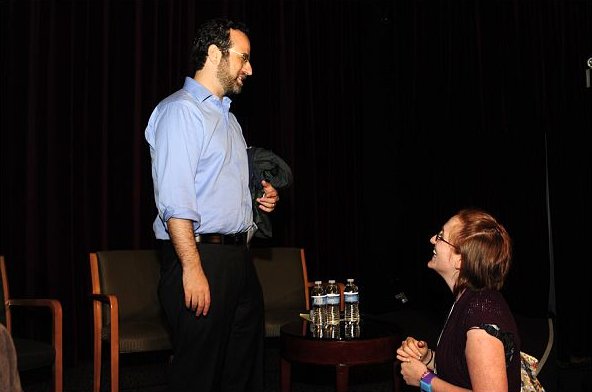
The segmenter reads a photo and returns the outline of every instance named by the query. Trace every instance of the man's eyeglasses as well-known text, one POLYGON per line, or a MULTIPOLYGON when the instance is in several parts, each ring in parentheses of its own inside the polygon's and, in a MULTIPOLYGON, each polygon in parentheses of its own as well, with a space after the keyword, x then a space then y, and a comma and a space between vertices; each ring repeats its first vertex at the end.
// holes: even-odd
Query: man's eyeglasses
POLYGON ((443 238, 443 231, 440 231, 439 233, 435 235, 435 242, 441 241, 447 244, 456 249, 457 249, 457 247, 448 241, 443 238))
POLYGON ((228 49, 228 51, 233 53, 241 57, 242 63, 245 64, 248 62, 250 62, 250 55, 246 53, 242 53, 234 50, 232 49, 228 49))

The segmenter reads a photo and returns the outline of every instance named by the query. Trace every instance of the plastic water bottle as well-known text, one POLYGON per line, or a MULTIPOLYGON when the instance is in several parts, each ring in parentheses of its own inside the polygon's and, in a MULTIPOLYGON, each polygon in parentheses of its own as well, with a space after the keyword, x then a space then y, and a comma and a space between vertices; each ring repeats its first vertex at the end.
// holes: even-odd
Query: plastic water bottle
POLYGON ((340 323, 336 324, 327 324, 327 325, 324 330, 324 334, 323 337, 327 339, 341 340, 341 327, 340 323))
POLYGON ((360 337, 360 322, 358 321, 349 321, 344 322, 344 337, 346 340, 355 339, 360 337))
POLYGON ((338 325, 340 320, 340 293, 339 288, 335 280, 329 280, 326 287, 327 301, 327 323, 330 325, 338 325))
POLYGON ((327 298, 326 293, 321 281, 315 281, 314 286, 311 291, 311 298, 312 300, 310 314, 311 322, 311 326, 322 329, 324 328, 327 322, 327 315, 326 311, 327 303, 327 298))
POLYGON ((348 278, 344 290, 345 315, 344 318, 346 322, 359 322, 360 318, 359 307, 359 293, 358 286, 354 284, 354 279, 348 278))

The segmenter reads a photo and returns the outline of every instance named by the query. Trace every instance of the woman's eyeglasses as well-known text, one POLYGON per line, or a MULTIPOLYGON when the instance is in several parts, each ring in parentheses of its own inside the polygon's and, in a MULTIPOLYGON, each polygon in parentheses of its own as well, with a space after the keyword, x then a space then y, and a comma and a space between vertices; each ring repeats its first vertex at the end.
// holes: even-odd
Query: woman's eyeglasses
POLYGON ((439 233, 435 235, 435 242, 441 241, 447 244, 456 249, 457 249, 457 247, 448 241, 443 238, 443 231, 440 231, 439 233))

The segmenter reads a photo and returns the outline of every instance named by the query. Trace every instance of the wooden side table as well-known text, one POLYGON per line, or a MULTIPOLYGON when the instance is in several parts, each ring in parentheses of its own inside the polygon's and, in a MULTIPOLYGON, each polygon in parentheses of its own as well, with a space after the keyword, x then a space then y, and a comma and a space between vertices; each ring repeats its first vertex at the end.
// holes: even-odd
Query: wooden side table
MULTIPOLYGON (((280 379, 282 392, 290 392, 292 388, 291 371, 291 366, 293 362, 316 365, 326 365, 335 366, 336 372, 336 392, 344 392, 348 391, 349 371, 350 366, 393 363, 393 383, 395 392, 399 392, 400 388, 395 350, 400 339, 380 323, 361 319, 359 327, 359 337, 352 337, 340 333, 337 338, 314 337, 310 330, 308 321, 304 320, 296 321, 283 325, 280 330, 280 379)), ((344 326, 342 321, 341 330, 343 331, 344 326)))

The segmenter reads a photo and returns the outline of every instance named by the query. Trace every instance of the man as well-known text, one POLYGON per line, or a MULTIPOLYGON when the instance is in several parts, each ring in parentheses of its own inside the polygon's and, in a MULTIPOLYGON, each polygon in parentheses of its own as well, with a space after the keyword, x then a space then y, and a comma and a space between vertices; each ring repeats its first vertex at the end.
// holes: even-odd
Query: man
MULTIPOLYGON (((161 101, 151 115, 145 134, 150 148, 155 199, 158 213, 153 225, 156 238, 162 241, 162 263, 159 296, 171 327, 174 349, 169 384, 170 391, 263 391, 263 344, 264 328, 262 291, 254 268, 249 258, 247 244, 255 229, 250 191, 247 146, 236 118, 229 110, 231 101, 227 95, 240 93, 246 78, 253 74, 250 59, 250 43, 245 25, 224 19, 206 21, 199 29, 194 39, 191 57, 194 68, 194 78, 186 77, 183 88, 161 101)), ((255 201, 259 209, 267 213, 273 211, 279 199, 276 188, 262 180, 263 192, 255 201)))

